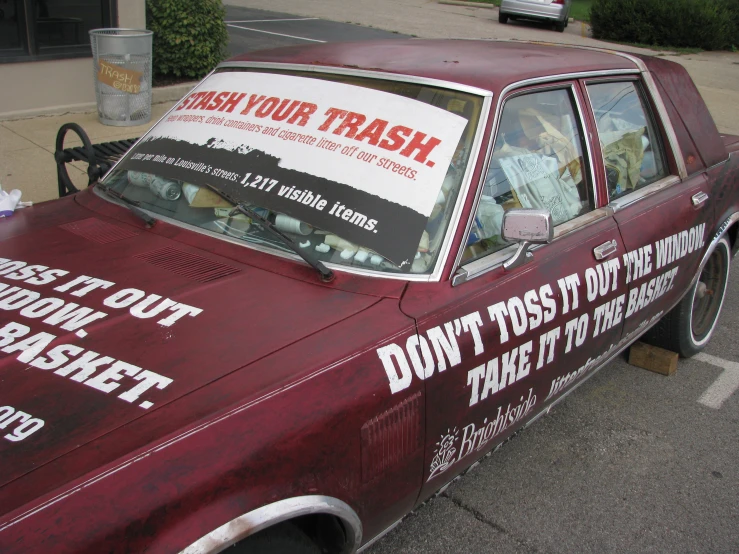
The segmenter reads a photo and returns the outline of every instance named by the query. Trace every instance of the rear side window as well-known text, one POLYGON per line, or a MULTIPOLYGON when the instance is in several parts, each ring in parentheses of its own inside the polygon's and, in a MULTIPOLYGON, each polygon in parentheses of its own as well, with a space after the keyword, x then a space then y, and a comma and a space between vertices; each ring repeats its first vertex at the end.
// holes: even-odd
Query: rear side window
POLYGON ((499 250, 507 245, 500 235, 504 211, 514 208, 548 209, 556 226, 592 210, 592 205, 583 150, 583 134, 579 125, 571 90, 567 88, 522 94, 505 102, 490 165, 463 259, 469 261, 499 250))
POLYGON ((610 200, 620 197, 667 176, 665 158, 653 120, 642 95, 636 83, 632 81, 589 84, 587 88, 596 120, 605 166, 610 200))

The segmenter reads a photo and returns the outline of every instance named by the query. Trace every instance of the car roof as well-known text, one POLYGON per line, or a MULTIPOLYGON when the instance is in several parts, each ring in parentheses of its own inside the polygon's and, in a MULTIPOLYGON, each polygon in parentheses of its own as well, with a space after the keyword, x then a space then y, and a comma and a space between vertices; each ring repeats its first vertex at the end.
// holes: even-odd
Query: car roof
POLYGON ((251 52, 233 58, 229 61, 284 63, 337 67, 370 70, 449 81, 493 91, 501 90, 509 84, 523 80, 570 73, 626 69, 637 70, 637 65, 630 59, 608 51, 536 43, 472 40, 446 40, 395 39, 387 40, 296 46, 251 52))

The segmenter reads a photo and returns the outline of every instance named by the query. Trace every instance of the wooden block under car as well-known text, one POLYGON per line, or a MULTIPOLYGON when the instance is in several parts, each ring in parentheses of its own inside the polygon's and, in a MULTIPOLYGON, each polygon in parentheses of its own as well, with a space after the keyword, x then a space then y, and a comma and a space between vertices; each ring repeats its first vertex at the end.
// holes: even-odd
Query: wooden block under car
POLYGON ((630 347, 628 363, 632 365, 668 376, 676 373, 678 358, 678 354, 664 349, 646 344, 642 342, 637 342, 630 347))

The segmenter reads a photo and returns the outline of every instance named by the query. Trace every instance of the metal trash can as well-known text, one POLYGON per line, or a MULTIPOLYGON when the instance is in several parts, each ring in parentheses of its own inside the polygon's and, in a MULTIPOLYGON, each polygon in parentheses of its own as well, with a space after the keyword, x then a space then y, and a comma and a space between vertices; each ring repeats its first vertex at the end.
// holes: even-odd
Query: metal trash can
POLYGON ((94 68, 97 106, 100 121, 104 124, 118 126, 131 126, 149 123, 151 116, 152 90, 151 86, 152 66, 152 46, 153 32, 148 30, 113 28, 89 30, 91 40, 94 68))

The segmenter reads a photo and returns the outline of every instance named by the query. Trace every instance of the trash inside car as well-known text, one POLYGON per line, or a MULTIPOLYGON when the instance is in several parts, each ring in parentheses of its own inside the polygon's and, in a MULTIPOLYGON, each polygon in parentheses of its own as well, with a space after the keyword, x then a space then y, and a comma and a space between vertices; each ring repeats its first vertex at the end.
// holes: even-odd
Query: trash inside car
POLYGON ((598 50, 501 42, 400 40, 287 48, 251 53, 223 63, 165 115, 98 183, 76 194, 21 210, 0 222, 0 551, 6 554, 127 552, 184 553, 248 552, 345 553, 360 550, 481 457, 550 408, 639 338, 689 357, 705 347, 719 319, 739 226, 738 137, 720 135, 699 93, 682 66, 660 59, 598 50))

